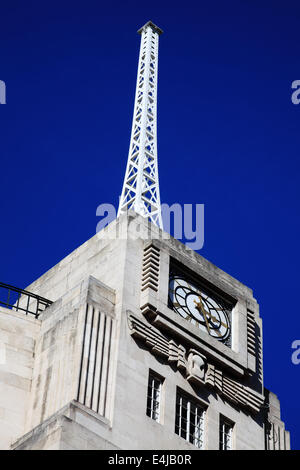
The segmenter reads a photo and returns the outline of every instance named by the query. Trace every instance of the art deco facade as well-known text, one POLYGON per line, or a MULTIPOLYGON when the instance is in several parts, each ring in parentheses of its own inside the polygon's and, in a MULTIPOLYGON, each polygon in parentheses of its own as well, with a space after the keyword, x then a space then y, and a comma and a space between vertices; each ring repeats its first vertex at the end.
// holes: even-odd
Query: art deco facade
POLYGON ((280 405, 275 395, 265 390, 263 381, 262 326, 258 305, 250 289, 174 239, 139 215, 131 212, 129 218, 124 214, 64 259, 27 288, 40 297, 30 299, 23 293, 18 302, 18 311, 0 307, 0 329, 2 345, 5 349, 5 360, 0 367, 0 447, 18 449, 271 449, 289 449, 289 436, 280 417, 280 405), (33 312, 40 298, 42 307, 47 298, 52 302, 37 318, 26 313, 26 308, 33 312), (205 312, 196 322, 197 314, 185 315, 184 310, 198 304, 198 313, 205 312), (152 239, 146 240, 150 226, 152 239))

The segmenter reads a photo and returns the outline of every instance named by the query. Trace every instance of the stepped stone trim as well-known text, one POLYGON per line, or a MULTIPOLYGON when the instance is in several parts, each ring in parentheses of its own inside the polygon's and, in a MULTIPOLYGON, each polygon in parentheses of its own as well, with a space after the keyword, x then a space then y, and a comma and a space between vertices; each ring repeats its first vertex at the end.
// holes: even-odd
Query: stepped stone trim
POLYGON ((255 315, 252 311, 248 310, 247 311, 247 349, 248 353, 254 355, 252 356, 256 356, 256 341, 255 326, 256 324, 255 319, 255 315))
POLYGON ((158 291, 159 277, 160 255, 160 250, 152 244, 147 246, 144 250, 143 260, 142 277, 142 285, 141 290, 143 291, 149 288, 156 292, 158 291))

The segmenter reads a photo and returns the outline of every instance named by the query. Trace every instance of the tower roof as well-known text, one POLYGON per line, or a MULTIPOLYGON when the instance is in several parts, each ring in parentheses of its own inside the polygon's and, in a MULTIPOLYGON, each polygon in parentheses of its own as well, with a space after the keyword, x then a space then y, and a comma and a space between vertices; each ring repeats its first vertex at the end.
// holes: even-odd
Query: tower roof
POLYGON ((146 27, 150 26, 153 30, 153 31, 158 33, 160 36, 163 32, 163 30, 161 29, 151 21, 148 21, 145 25, 140 28, 137 32, 140 34, 142 33, 142 31, 146 29, 146 27))

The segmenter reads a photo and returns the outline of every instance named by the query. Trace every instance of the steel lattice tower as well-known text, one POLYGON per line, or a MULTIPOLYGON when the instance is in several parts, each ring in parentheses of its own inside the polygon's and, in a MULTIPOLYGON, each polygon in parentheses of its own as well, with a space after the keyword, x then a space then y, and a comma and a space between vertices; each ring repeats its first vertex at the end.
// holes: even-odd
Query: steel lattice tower
POLYGON ((157 89, 158 67, 158 48, 159 36, 163 31, 150 21, 137 32, 141 34, 141 40, 138 69, 133 119, 127 167, 118 211, 118 216, 130 209, 134 210, 163 229, 161 210, 158 175, 157 154, 157 89))

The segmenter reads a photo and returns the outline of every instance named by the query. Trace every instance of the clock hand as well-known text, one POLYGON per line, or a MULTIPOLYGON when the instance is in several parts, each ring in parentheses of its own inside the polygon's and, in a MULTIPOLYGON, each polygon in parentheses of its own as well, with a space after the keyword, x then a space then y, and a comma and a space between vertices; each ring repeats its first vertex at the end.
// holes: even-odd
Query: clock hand
POLYGON ((217 318, 212 314, 208 312, 206 313, 210 316, 211 320, 221 324, 223 327, 227 328, 227 325, 225 324, 217 318))
MULTIPOLYGON (((201 296, 199 296, 200 304, 202 308, 202 309, 210 319, 209 321, 213 321, 219 323, 226 328, 227 328, 227 325, 226 325, 211 313, 206 310, 205 310, 201 296)), ((194 303, 195 301, 196 305, 198 305, 196 301, 194 299, 194 303)))
POLYGON ((208 329, 209 334, 210 333, 210 329, 208 320, 207 319, 206 312, 203 308, 203 316, 205 320, 207 329, 208 329))
POLYGON ((206 310, 203 304, 203 302, 201 296, 199 296, 199 298, 200 302, 198 304, 194 299, 195 305, 196 303, 196 307, 197 309, 200 304, 200 306, 201 312, 207 316, 212 317, 211 313, 206 310))
POLYGON ((197 303, 195 299, 194 298, 194 302, 196 305, 197 310, 201 313, 205 321, 208 332, 210 333, 210 329, 208 320, 206 314, 207 313, 204 308, 202 302, 200 295, 199 298, 200 302, 197 303))
MULTIPOLYGON (((227 325, 225 324, 217 318, 211 313, 206 310, 205 309, 201 298, 199 295, 199 300, 201 301, 197 303, 195 299, 194 302, 196 304, 196 308, 200 311, 200 312, 204 318, 208 330, 210 333, 210 328, 208 323, 212 322, 216 322, 221 324, 224 328, 227 328, 227 325), (200 310, 199 310, 199 306, 200 306, 200 310)), ((222 336, 220 332, 217 330, 216 330, 220 337, 221 336, 222 336)))

